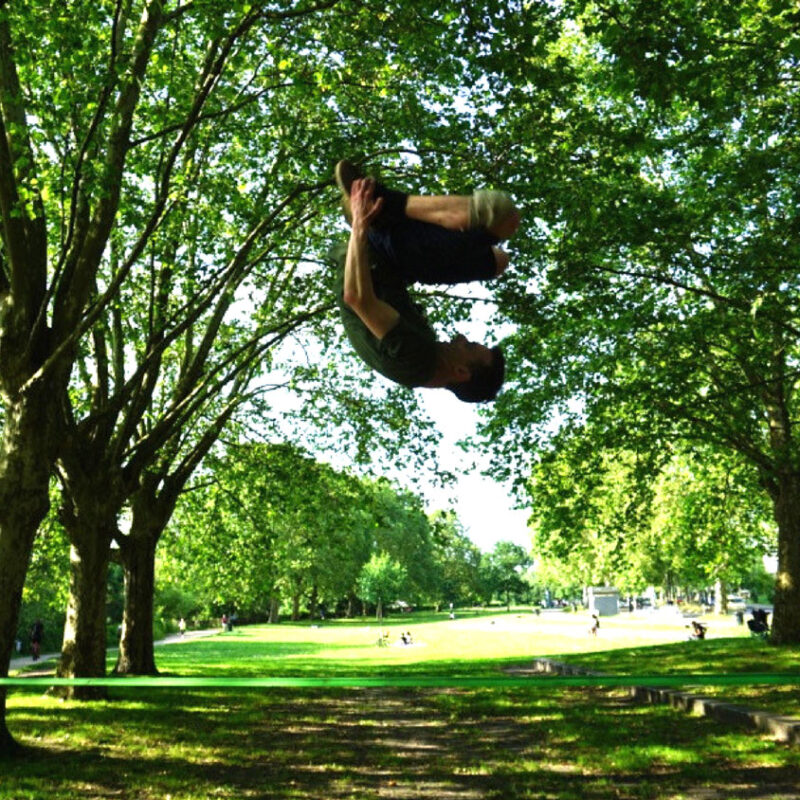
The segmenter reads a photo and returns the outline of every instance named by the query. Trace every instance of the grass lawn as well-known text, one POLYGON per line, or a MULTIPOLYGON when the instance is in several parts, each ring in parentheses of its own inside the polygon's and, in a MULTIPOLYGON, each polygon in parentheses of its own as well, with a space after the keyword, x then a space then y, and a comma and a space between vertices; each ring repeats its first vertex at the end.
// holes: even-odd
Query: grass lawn
MULTIPOLYGON (((664 707, 632 704, 624 690, 551 689, 541 684, 523 689, 274 689, 259 691, 199 691, 112 689, 107 702, 77 703, 15 689, 8 698, 8 721, 14 735, 29 748, 25 759, 0 763, 0 800, 99 798, 198 800, 202 798, 365 798, 523 798, 600 800, 626 798, 800 798, 800 749, 664 707)), ((604 619, 598 638, 588 636, 586 615, 513 614, 411 617, 389 621, 390 646, 377 647, 379 627, 371 621, 242 628, 226 634, 159 648, 157 661, 163 673, 206 676, 495 675, 504 667, 547 655, 609 672, 767 671, 771 669, 794 671, 799 650, 762 647, 725 620, 712 620, 709 641, 686 643, 683 621, 652 616, 604 619), (407 648, 396 643, 400 631, 410 629, 416 644, 407 648)))

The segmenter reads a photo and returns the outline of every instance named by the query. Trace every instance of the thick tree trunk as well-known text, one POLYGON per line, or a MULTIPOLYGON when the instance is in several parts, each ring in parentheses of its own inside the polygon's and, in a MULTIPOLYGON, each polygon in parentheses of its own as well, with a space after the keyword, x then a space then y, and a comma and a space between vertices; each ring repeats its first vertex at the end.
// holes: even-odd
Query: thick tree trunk
POLYGON ((122 548, 122 561, 124 572, 125 598, 121 640, 118 659, 114 669, 115 674, 156 675, 158 671, 155 664, 153 635, 155 574, 155 555, 159 535, 135 535, 133 531, 122 548))
MULTIPOLYGON (((57 672, 58 677, 104 677, 106 673, 106 604, 108 569, 110 554, 110 537, 96 530, 82 530, 79 540, 72 536, 73 543, 70 556, 70 590, 61 659, 57 672)), ((68 696, 77 699, 95 699, 105 696, 106 691, 92 687, 71 687, 67 692, 68 696)))
MULTIPOLYGON (((50 424, 54 416, 48 413, 47 398, 32 392, 16 407, 7 405, 0 447, 0 675, 7 676, 16 636, 23 587, 37 530, 49 507, 48 493, 55 435, 50 424)), ((0 757, 16 754, 20 750, 6 726, 6 692, 0 688, 0 757)))
POLYGON ((295 622, 299 621, 300 617, 300 604, 301 596, 299 592, 295 591, 292 597, 292 607, 291 620, 295 622))
POLYGON ((156 675, 158 671, 155 662, 153 633, 154 621, 155 558, 158 543, 174 509, 180 486, 165 487, 159 473, 144 472, 140 477, 139 488, 131 497, 132 522, 129 534, 120 543, 124 573, 125 591, 122 632, 119 654, 114 673, 121 674, 156 675))
POLYGON ((793 474, 781 476, 778 485, 778 490, 774 497, 774 513, 778 528, 778 565, 771 639, 775 644, 800 644, 800 476, 793 474))

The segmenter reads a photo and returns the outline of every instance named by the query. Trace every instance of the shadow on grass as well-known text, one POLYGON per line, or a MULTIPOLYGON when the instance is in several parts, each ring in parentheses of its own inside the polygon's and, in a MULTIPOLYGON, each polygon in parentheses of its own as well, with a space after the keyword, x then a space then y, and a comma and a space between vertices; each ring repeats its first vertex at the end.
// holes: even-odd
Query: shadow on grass
POLYGON ((799 798, 800 755, 766 740, 727 730, 706 719, 680 717, 668 709, 634 706, 619 692, 565 690, 453 691, 404 691, 383 689, 322 691, 280 690, 232 694, 162 691, 146 702, 122 691, 116 704, 20 706, 13 711, 14 732, 27 744, 41 747, 28 751, 25 762, 6 762, 0 788, 1 800, 30 798, 121 797, 223 798, 392 798, 581 798, 585 800, 640 798, 799 798))
POLYGON ((673 673, 697 674, 751 672, 798 672, 798 650, 796 646, 779 647, 770 645, 759 639, 735 638, 721 638, 701 641, 688 641, 670 644, 582 653, 556 654, 549 657, 603 672, 622 674, 654 674, 673 673))

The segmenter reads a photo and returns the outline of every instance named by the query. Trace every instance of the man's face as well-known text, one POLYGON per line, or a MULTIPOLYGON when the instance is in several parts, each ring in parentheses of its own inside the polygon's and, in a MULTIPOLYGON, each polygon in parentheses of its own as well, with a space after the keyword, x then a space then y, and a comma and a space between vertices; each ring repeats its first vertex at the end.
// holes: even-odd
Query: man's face
POLYGON ((452 339, 451 343, 458 354, 462 364, 468 367, 479 366, 488 366, 492 360, 492 352, 490 348, 480 343, 468 341, 465 336, 458 334, 452 339))

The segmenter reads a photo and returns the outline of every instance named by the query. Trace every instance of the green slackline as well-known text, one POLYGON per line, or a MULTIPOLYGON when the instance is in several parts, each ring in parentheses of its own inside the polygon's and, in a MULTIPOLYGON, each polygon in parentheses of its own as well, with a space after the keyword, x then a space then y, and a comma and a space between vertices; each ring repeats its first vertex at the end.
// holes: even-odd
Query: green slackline
POLYGON ((22 677, 0 678, 0 687, 31 688, 65 686, 69 687, 238 689, 287 687, 292 688, 367 688, 371 687, 444 688, 597 687, 656 687, 800 685, 800 674, 760 673, 741 673, 735 674, 611 675, 554 675, 479 677, 418 676, 414 677, 269 677, 256 678, 236 677, 142 677, 88 678, 22 677))

